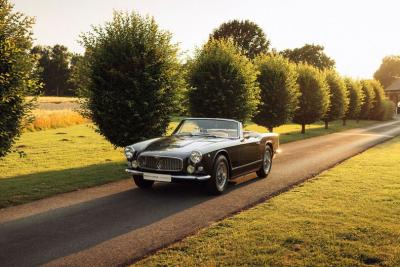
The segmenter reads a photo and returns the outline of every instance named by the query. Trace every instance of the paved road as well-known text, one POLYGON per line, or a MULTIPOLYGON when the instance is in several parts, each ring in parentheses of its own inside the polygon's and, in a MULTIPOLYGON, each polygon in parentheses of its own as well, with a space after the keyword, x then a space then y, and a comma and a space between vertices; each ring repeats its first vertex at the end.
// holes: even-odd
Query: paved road
POLYGON ((282 145, 282 153, 275 159, 272 172, 267 179, 254 178, 254 174, 243 177, 222 196, 212 197, 206 195, 194 184, 157 184, 152 191, 143 191, 135 188, 130 180, 65 194, 28 204, 0 210, 0 266, 28 266, 44 264, 56 266, 71 266, 75 265, 106 266, 128 263, 148 253, 182 238, 216 221, 277 194, 364 150, 378 143, 400 134, 400 120, 362 129, 357 129, 282 145))

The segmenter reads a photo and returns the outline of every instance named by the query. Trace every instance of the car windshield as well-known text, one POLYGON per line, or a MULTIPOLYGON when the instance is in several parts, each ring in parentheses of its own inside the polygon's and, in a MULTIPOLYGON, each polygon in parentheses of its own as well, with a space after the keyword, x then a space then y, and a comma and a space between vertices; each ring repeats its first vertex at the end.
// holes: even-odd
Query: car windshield
POLYGON ((177 128, 174 132, 174 135, 204 136, 215 137, 231 138, 235 138, 239 137, 239 127, 238 122, 234 121, 225 120, 209 119, 186 119, 179 124, 177 128))

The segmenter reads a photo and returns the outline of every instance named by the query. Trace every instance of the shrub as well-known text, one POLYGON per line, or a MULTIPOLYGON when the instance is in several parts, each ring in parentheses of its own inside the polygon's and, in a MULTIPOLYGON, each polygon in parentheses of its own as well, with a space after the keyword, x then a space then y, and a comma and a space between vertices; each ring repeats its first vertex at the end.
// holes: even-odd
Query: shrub
POLYGON ((375 95, 373 87, 370 80, 362 80, 361 82, 363 95, 364 95, 363 103, 361 107, 360 116, 361 119, 370 119, 371 112, 374 107, 374 101, 375 95))
POLYGON ((305 133, 305 125, 313 123, 319 120, 324 116, 328 109, 329 103, 329 91, 328 86, 324 78, 323 73, 315 68, 309 65, 303 64, 299 64, 297 68, 298 74, 299 75, 297 80, 300 89, 301 95, 299 99, 299 107, 295 113, 293 120, 293 122, 297 123, 302 125, 302 133, 305 133))
POLYGON ((112 21, 107 23, 103 26, 94 27, 92 31, 82 36, 82 42, 86 49, 85 57, 88 61, 87 70, 90 80, 86 90, 87 101, 84 105, 89 114, 87 114, 98 127, 100 133, 116 146, 123 146, 146 139, 162 135, 166 132, 177 93, 182 86, 182 80, 177 54, 178 49, 176 45, 171 44, 171 33, 159 29, 153 18, 141 16, 135 13, 129 13, 115 12, 112 21))
POLYGON ((362 87, 360 82, 352 79, 350 78, 345 78, 344 80, 347 90, 349 99, 349 103, 348 108, 343 119, 343 123, 345 126, 346 122, 346 119, 356 119, 358 120, 360 116, 361 108, 363 102, 364 96, 362 91, 362 87))
POLYGON ((328 85, 330 96, 330 98, 328 110, 322 119, 325 123, 325 129, 328 129, 328 122, 342 118, 343 118, 348 107, 349 103, 348 95, 347 94, 346 85, 343 80, 336 71, 332 70, 327 70, 325 74, 326 81, 328 85))
POLYGON ((37 63, 35 58, 29 52, 32 46, 32 37, 31 28, 33 24, 33 19, 25 16, 18 12, 13 12, 13 6, 6 0, 0 1, 0 157, 5 156, 10 150, 12 145, 20 134, 22 129, 22 122, 32 107, 35 99, 25 101, 25 96, 35 94, 39 86, 38 80, 34 73, 37 63))
POLYGON ((259 72, 258 78, 257 79, 261 89, 260 94, 261 101, 258 107, 258 114, 253 119, 254 122, 258 124, 267 127, 272 132, 274 128, 292 120, 293 117, 298 105, 300 93, 297 83, 297 79, 298 75, 296 70, 296 66, 288 60, 279 55, 273 56, 262 55, 256 58, 255 62, 259 72))
POLYGON ((237 49, 231 41, 221 40, 211 40, 197 51, 193 60, 188 64, 189 68, 188 73, 188 82, 190 85, 189 96, 190 110, 193 116, 208 117, 217 117, 230 118, 244 121, 251 118, 256 111, 259 100, 259 88, 256 79, 258 73, 253 65, 248 58, 239 53, 237 49))

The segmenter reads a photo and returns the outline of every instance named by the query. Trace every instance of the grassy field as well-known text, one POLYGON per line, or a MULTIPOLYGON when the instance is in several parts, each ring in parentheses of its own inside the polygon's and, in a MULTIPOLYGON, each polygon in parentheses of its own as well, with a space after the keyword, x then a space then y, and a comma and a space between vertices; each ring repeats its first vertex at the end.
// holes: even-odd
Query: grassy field
POLYGON ((122 149, 116 149, 102 137, 94 131, 92 125, 79 125, 70 127, 36 132, 25 132, 16 144, 15 148, 26 153, 25 157, 20 158, 18 153, 11 153, 0 161, 0 207, 4 207, 23 203, 61 193, 105 183, 128 177, 124 172, 125 163, 122 149))
POLYGON ((400 137, 373 148, 347 161, 290 191, 273 198, 251 209, 219 222, 191 237, 185 239, 139 262, 134 266, 400 266, 400 152, 400 137))
MULTIPOLYGON (((122 149, 115 150, 105 139, 95 132, 91 124, 87 125, 82 124, 64 128, 24 133, 14 147, 27 155, 21 158, 17 152, 12 153, 0 160, 0 208, 20 204, 54 195, 58 193, 67 192, 129 177, 124 173, 125 161, 122 149)), ((281 133, 281 143, 302 139, 360 126, 365 126, 375 123, 371 121, 362 121, 358 124, 350 120, 347 127, 343 128, 340 121, 333 123, 329 130, 325 130, 322 123, 308 126, 306 135, 300 134, 300 126, 290 124, 275 129, 281 133)), ((248 125, 247 129, 264 132, 265 128, 255 125, 248 125)), ((171 124, 170 133, 177 122, 176 117, 171 124)))
POLYGON ((46 110, 41 109, 33 111, 34 120, 30 123, 29 123, 24 127, 26 131, 37 131, 41 130, 61 128, 81 124, 86 124, 90 122, 89 120, 83 117, 77 112, 69 109, 53 110, 46 110))

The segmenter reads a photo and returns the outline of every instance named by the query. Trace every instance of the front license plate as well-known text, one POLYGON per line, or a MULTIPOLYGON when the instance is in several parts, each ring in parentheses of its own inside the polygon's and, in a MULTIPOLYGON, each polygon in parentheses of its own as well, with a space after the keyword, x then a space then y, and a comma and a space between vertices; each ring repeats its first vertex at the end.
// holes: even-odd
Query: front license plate
POLYGON ((171 182, 171 175, 160 174, 152 173, 143 173, 143 178, 146 180, 160 181, 165 182, 171 182))

